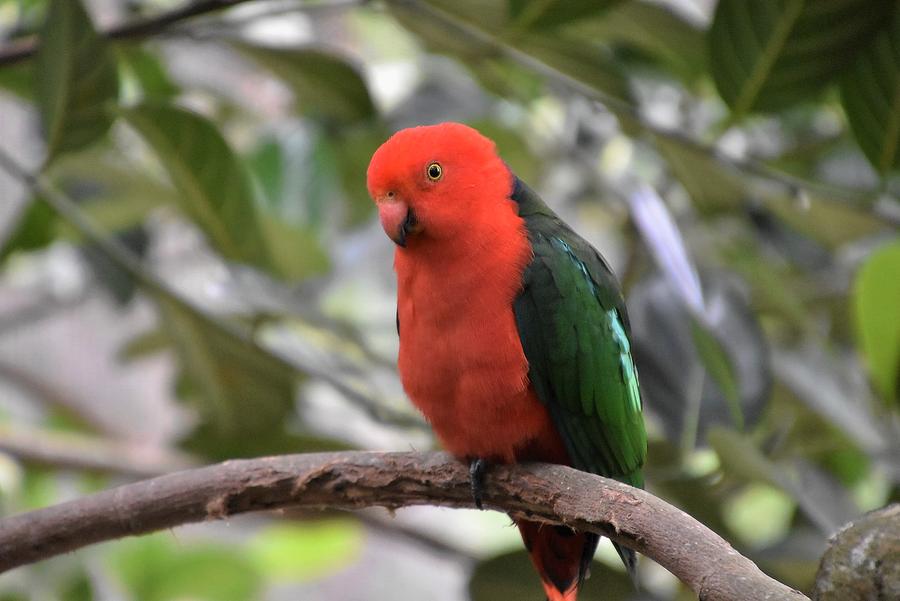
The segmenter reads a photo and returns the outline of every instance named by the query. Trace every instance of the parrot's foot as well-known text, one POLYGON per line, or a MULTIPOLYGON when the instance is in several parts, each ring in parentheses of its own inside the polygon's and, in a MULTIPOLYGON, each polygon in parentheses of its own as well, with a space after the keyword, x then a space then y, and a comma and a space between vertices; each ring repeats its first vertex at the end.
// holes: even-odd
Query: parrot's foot
POLYGON ((478 509, 483 509, 484 477, 488 463, 482 458, 476 458, 470 461, 469 469, 471 489, 472 494, 475 504, 478 509))

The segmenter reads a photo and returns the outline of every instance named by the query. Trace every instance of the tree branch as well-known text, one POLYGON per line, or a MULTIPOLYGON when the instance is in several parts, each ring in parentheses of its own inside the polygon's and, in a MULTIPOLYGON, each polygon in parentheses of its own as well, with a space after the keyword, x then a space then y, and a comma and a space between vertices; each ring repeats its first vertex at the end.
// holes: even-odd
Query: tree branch
MULTIPOLYGON (((249 0, 199 0, 195 2, 189 2, 180 7, 149 18, 138 20, 115 27, 105 32, 105 36, 111 39, 132 39, 146 37, 162 32, 172 25, 187 19, 240 4, 249 0)), ((0 65, 16 63, 28 59, 36 53, 39 45, 36 35, 15 42, 0 50, 0 65)))
MULTIPOLYGON (((199 0, 195 2, 188 1, 181 7, 149 17, 122 24, 102 33, 109 39, 115 40, 138 39, 164 33, 172 27, 186 20, 241 4, 252 0, 199 0)), ((24 61, 36 54, 39 46, 38 36, 30 36, 11 43, 0 49, 0 66, 24 61)), ((263 17, 301 10, 320 10, 343 9, 357 6, 367 0, 342 0, 327 4, 316 4, 305 6, 282 7, 259 16, 263 17)))
MULTIPOLYGON (((422 504, 474 508, 466 466, 443 453, 393 453, 345 452, 280 456, 248 460, 235 460, 130 484, 76 500, 0 520, 0 572, 106 540, 169 528, 185 523, 221 519, 241 513, 287 507, 355 509, 375 505, 391 508, 422 504)), ((727 542, 688 515, 644 491, 611 480, 558 465, 526 464, 517 466, 494 466, 486 479, 485 505, 517 516, 599 533, 653 558, 691 587, 702 601, 803 600, 807 597, 764 575, 753 562, 737 553, 727 542)))

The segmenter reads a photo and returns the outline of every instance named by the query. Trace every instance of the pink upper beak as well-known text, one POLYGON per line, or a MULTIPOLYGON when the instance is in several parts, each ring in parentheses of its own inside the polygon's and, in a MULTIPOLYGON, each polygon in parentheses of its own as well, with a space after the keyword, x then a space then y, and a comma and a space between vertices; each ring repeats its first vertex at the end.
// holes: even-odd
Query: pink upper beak
POLYGON ((408 234, 420 231, 414 214, 406 202, 402 200, 397 196, 392 194, 379 197, 376 201, 382 226, 385 232, 398 246, 405 247, 408 234))

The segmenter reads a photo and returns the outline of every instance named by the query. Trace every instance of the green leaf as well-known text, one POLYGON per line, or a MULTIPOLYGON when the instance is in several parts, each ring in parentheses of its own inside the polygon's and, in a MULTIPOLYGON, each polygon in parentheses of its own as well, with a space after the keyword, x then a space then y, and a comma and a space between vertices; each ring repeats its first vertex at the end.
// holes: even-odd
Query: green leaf
POLYGON ((376 125, 372 127, 355 128, 322 138, 322 142, 330 147, 336 170, 336 176, 345 201, 344 210, 342 217, 345 224, 353 226, 367 222, 375 210, 375 206, 368 194, 365 184, 368 164, 373 154, 388 136, 382 127, 376 125))
POLYGON ((276 272, 291 280, 299 280, 326 273, 330 266, 330 259, 320 242, 317 232, 310 227, 292 223, 270 212, 260 214, 261 230, 266 239, 272 255, 272 265, 276 272))
POLYGON ((164 329, 157 328, 153 328, 135 336, 126 341, 118 350, 116 354, 118 360, 125 362, 133 361, 157 354, 166 350, 170 347, 171 339, 164 329))
POLYGON ((95 597, 89 575, 82 570, 78 570, 74 575, 63 584, 60 596, 61 601, 92 601, 95 597))
POLYGON ((725 348, 712 331, 692 318, 691 327, 692 338, 699 357, 707 372, 713 379, 720 389, 731 412, 732 419, 737 429, 741 430, 744 426, 744 418, 741 403, 740 389, 735 368, 725 348))
POLYGON ((30 251, 45 247, 53 241, 57 223, 54 211, 44 202, 40 198, 31 200, 23 212, 17 224, 3 246, 0 250, 0 262, 4 261, 7 257, 16 252, 23 251, 30 251))
POLYGON ((245 158, 248 167, 253 174, 261 189, 263 202, 267 208, 278 208, 284 200, 285 189, 285 159, 283 150, 277 139, 267 138, 260 142, 250 155, 245 158))
POLYGON ((541 163, 531 150, 528 144, 519 131, 501 125, 495 120, 483 120, 470 125, 495 142, 499 154, 515 174, 524 181, 537 181, 540 173, 541 163))
POLYGON ((853 290, 854 310, 858 343, 864 357, 875 388, 886 402, 897 403, 900 389, 900 320, 897 315, 900 304, 900 242, 895 240, 872 253, 857 275, 853 290))
POLYGON ((686 81, 693 82, 705 74, 708 60, 704 32, 664 5, 633 1, 618 4, 598 17, 579 20, 566 27, 566 31, 577 37, 612 44, 641 52, 655 59, 686 81))
POLYGON ((885 224, 871 213, 854 206, 832 202, 812 196, 806 206, 801 207, 793 197, 770 197, 764 201, 766 207, 782 221, 793 229, 831 248, 836 248, 842 245, 865 237, 874 235, 886 229, 885 224))
POLYGON ((890 26, 875 36, 847 71, 841 82, 841 99, 853 134, 871 164, 881 173, 900 169, 900 9, 897 9, 890 26))
POLYGON ((226 546, 220 543, 193 543, 179 540, 167 532, 115 543, 110 549, 109 560, 135 601, 169 601, 180 599, 198 601, 246 601, 259 598, 262 592, 263 579, 252 561, 239 549, 226 546))
POLYGON ((259 222, 251 181, 244 167, 213 124, 198 114, 168 105, 144 104, 131 108, 122 110, 121 115, 137 130, 156 152, 179 194, 182 209, 206 234, 211 244, 227 259, 264 268, 271 267, 271 259, 259 222))
MULTIPOLYGON (((544 64, 599 92, 606 96, 626 104, 632 104, 632 96, 629 83, 618 62, 613 59, 608 49, 596 44, 589 44, 577 38, 560 33, 543 35, 531 33, 506 41, 513 47, 533 57, 544 64)), ((617 106, 609 106, 610 110, 623 117, 617 106)))
POLYGON ((300 110, 311 115, 343 123, 352 123, 374 118, 376 111, 368 90, 357 68, 338 55, 317 49, 283 49, 234 43, 234 47, 285 82, 292 90, 300 110))
POLYGON ((140 90, 142 99, 169 100, 180 92, 179 88, 171 79, 161 61, 156 55, 143 47, 131 44, 126 45, 122 44, 115 49, 120 64, 127 76, 131 78, 140 90))
POLYGON ((58 154, 87 146, 104 135, 113 121, 107 105, 115 101, 118 94, 118 81, 115 63, 106 40, 96 32, 80 0, 50 0, 46 19, 40 34, 40 47, 36 56, 34 73, 37 102, 46 136, 48 162, 58 154))
POLYGON ((707 434, 707 441, 716 452, 724 468, 729 472, 743 480, 754 482, 764 482, 793 494, 797 491, 794 482, 780 468, 767 458, 749 438, 734 431, 719 427, 712 427, 707 434))
POLYGON ((207 437, 213 437, 225 444, 243 439, 260 439, 264 442, 282 432, 289 415, 293 413, 296 384, 300 375, 287 364, 261 348, 251 340, 231 335, 187 310, 181 305, 165 297, 157 295, 156 299, 161 313, 161 320, 172 340, 189 384, 186 390, 200 416, 201 424, 208 426, 207 437))
POLYGON ((744 185, 738 174, 714 159, 708 154, 691 146, 663 136, 654 136, 655 146, 666 161, 672 174, 683 186, 694 204, 700 211, 709 214, 737 209, 746 195, 744 185))
MULTIPOLYGON (((472 601, 487 601, 533 599, 544 598, 541 593, 541 584, 527 553, 522 550, 496 556, 481 562, 476 566, 469 583, 469 593, 472 601)), ((635 587, 624 571, 615 570, 600 562, 594 561, 590 567, 591 577, 584 582, 580 590, 579 598, 588 599, 602 599, 606 601, 624 601, 633 598, 635 587)))
POLYGON ((417 3, 396 2, 392 1, 387 3, 390 12, 404 28, 418 36, 431 51, 454 55, 463 59, 490 56, 494 53, 491 46, 466 36, 459 35, 458 31, 447 26, 443 21, 447 18, 454 22, 460 22, 470 27, 470 20, 476 19, 481 32, 498 32, 508 24, 507 0, 459 0, 455 2, 448 0, 427 0, 423 3, 430 6, 424 8, 417 3), (440 11, 441 19, 433 18, 431 10, 440 11))
POLYGON ((26 100, 31 100, 34 93, 34 84, 35 78, 33 72, 33 63, 30 61, 23 61, 19 63, 4 65, 0 72, 0 88, 4 89, 26 100))
POLYGON ((250 541, 249 552, 259 571, 272 581, 302 581, 323 578, 353 562, 361 550, 365 533, 356 520, 345 518, 334 518, 294 524, 282 524, 271 526, 263 530, 250 541))
POLYGON ((719 93, 732 110, 733 118, 738 119, 753 111, 774 111, 812 97, 847 66, 855 54, 884 23, 894 5, 893 0, 757 0, 751 4, 745 0, 719 0, 708 35, 711 72, 719 93))
POLYGON ((591 16, 621 2, 623 0, 509 0, 509 8, 511 20, 516 28, 549 29, 583 18, 591 16))
MULTIPOLYGON (((80 209, 98 225, 107 231, 115 232, 141 224, 150 212, 159 207, 177 202, 176 191, 153 174, 125 161, 114 152, 99 146, 94 149, 61 157, 50 168, 47 176, 64 189, 77 189, 79 193, 80 209)), ((63 225, 60 229, 60 237, 76 240, 82 238, 70 227, 63 225)))
MULTIPOLYGON (((391 12, 405 27, 422 38, 432 48, 438 51, 456 55, 465 61, 496 59, 497 51, 493 44, 477 42, 478 36, 488 36, 497 44, 525 54, 549 67, 606 96, 622 102, 631 103, 632 97, 628 81, 617 62, 613 60, 608 49, 599 44, 568 34, 564 30, 545 33, 516 29, 508 20, 506 0, 489 0, 485 2, 444 0, 428 0, 422 4, 390 2, 391 12), (457 29, 467 30, 474 35, 460 35, 457 29)), ((619 113, 620 118, 627 116, 619 113)))

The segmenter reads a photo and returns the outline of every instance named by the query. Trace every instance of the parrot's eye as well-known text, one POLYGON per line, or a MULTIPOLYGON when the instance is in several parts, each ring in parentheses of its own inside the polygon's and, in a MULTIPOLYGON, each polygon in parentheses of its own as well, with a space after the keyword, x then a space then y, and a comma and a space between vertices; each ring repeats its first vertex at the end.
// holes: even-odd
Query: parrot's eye
POLYGON ((442 168, 440 164, 436 162, 431 162, 426 169, 426 173, 429 179, 433 181, 437 181, 441 179, 443 173, 442 168))

